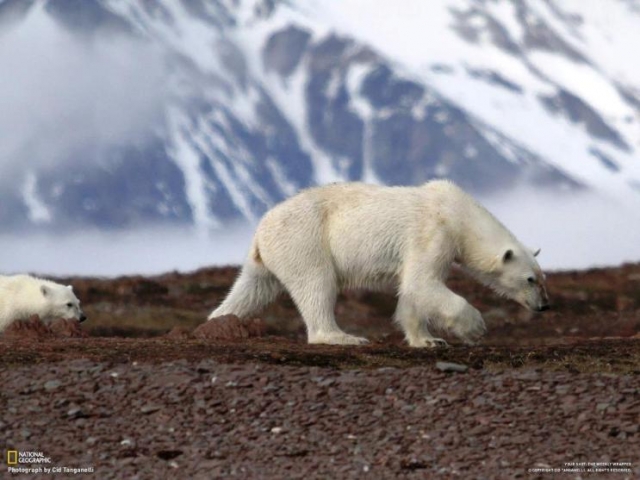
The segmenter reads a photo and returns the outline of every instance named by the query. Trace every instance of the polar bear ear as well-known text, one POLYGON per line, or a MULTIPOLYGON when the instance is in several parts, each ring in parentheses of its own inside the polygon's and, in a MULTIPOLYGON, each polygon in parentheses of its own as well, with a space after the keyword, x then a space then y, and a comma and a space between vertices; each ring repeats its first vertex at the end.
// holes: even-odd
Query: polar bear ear
POLYGON ((73 290, 73 286, 71 285, 67 285, 66 288, 70 290, 73 290))
POLYGON ((541 251, 541 248, 539 248, 533 252, 533 256, 536 257, 538 256, 541 251))
POLYGON ((46 297, 50 294, 49 290, 46 285, 41 285, 40 289, 43 296, 46 297))
POLYGON ((506 250, 502 257, 503 264, 504 263, 506 263, 513 259, 514 255, 514 253, 512 249, 507 249, 509 250, 506 250))

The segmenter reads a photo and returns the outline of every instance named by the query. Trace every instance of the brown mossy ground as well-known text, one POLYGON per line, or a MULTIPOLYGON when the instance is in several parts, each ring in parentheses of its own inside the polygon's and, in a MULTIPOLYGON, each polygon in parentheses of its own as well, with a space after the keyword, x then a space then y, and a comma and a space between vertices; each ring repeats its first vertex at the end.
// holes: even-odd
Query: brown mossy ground
POLYGON ((0 337, 0 365, 49 362, 73 358, 88 358, 118 363, 132 361, 157 363, 170 360, 211 358, 227 363, 254 362, 283 365, 328 366, 339 368, 369 368, 422 366, 439 360, 463 363, 471 367, 497 370, 527 366, 557 371, 640 373, 640 264, 612 268, 548 274, 548 280, 553 309, 546 314, 531 314, 512 302, 497 297, 493 293, 455 271, 448 284, 483 312, 489 328, 488 336, 478 345, 471 347, 454 344, 447 349, 419 350, 408 348, 390 318, 395 307, 395 297, 390 293, 348 292, 340 296, 336 310, 338 320, 345 330, 369 337, 371 344, 361 347, 306 345, 303 325, 291 300, 285 295, 261 315, 266 324, 266 336, 235 341, 191 338, 190 332, 203 322, 210 310, 222 300, 238 272, 233 267, 205 269, 188 274, 171 273, 155 277, 123 277, 112 279, 86 278, 60 279, 73 285, 90 319, 81 326, 90 338, 31 337, 20 340, 0 337), (171 336, 166 334, 177 326, 179 334, 171 336))

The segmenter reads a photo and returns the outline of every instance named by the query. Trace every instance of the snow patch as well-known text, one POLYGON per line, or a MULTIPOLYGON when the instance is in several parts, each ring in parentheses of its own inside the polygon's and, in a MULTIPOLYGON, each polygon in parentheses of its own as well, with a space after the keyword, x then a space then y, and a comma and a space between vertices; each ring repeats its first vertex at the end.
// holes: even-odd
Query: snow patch
POLYGON ((288 196, 292 196, 297 193, 298 189, 287 177, 286 173, 282 167, 278 160, 271 156, 268 156, 266 160, 266 165, 268 169, 284 193, 288 196))
POLYGON ((487 4, 487 9, 500 24, 506 29, 510 36, 512 41, 519 44, 524 36, 525 30, 518 19, 517 14, 516 5, 510 1, 499 1, 497 2, 492 2, 487 4))
POLYGON ((173 148, 171 155, 174 161, 181 169, 185 178, 187 199, 191 208, 195 224, 201 232, 207 232, 214 228, 218 228, 222 225, 209 210, 207 190, 208 186, 200 167, 201 155, 188 140, 194 136, 188 121, 178 110, 169 111, 170 130, 173 148))
POLYGON ((557 84, 573 94, 578 96, 600 113, 606 119, 618 119, 635 114, 634 110, 623 100, 609 78, 604 77, 601 73, 595 70, 591 66, 575 62, 564 57, 547 52, 537 51, 528 55, 529 61, 557 84))

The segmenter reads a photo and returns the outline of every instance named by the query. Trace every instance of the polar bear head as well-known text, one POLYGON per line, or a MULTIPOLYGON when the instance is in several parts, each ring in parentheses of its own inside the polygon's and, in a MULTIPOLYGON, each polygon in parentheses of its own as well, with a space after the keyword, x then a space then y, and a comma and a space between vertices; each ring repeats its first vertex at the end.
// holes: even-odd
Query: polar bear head
POLYGON ((498 256, 491 271, 488 284, 497 292, 516 301, 530 310, 543 311, 550 309, 549 300, 546 289, 546 278, 535 258, 539 254, 540 250, 534 252, 516 245, 506 247, 498 256))
POLYGON ((74 318, 82 322, 87 319, 80 306, 80 302, 74 293, 71 285, 66 286, 51 282, 40 284, 40 291, 44 299, 46 307, 46 311, 45 316, 51 319, 56 318, 61 318, 70 319, 74 318))

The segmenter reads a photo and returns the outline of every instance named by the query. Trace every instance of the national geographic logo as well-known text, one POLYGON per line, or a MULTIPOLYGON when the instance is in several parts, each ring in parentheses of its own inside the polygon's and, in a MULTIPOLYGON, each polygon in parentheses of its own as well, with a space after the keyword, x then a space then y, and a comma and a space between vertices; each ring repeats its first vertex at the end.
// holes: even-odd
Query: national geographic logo
POLYGON ((52 465, 52 459, 40 451, 29 451, 7 450, 6 454, 7 472, 11 474, 22 475, 54 476, 58 474, 74 475, 94 474, 95 470, 93 466, 84 466, 84 467, 52 465))
POLYGON ((51 457, 47 457, 43 452, 37 451, 27 451, 7 450, 6 454, 7 461, 7 465, 30 464, 51 464, 52 462, 51 457))

